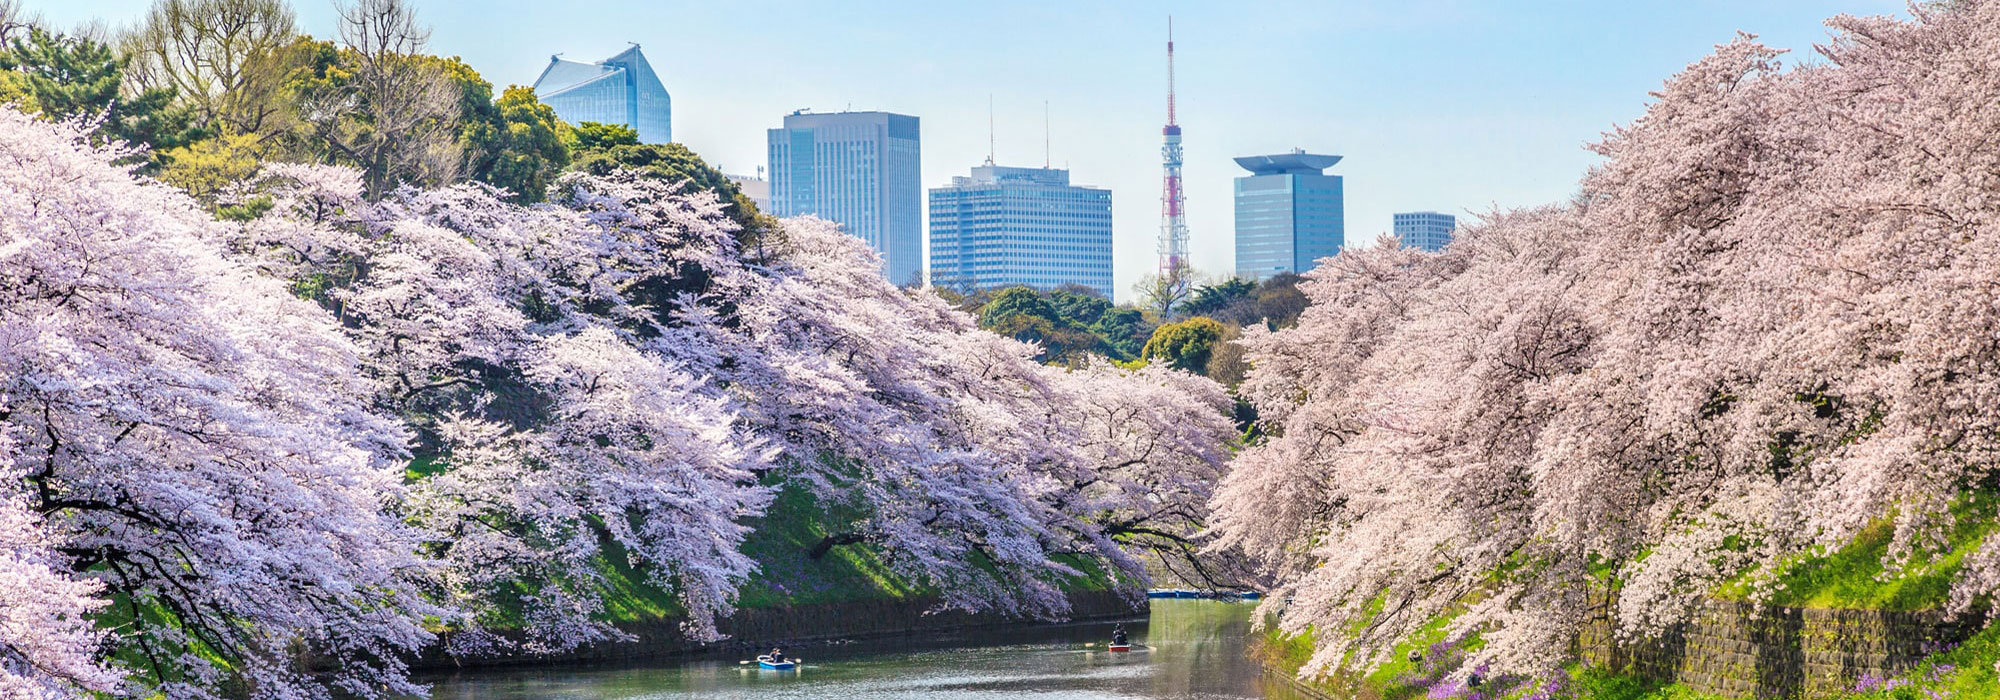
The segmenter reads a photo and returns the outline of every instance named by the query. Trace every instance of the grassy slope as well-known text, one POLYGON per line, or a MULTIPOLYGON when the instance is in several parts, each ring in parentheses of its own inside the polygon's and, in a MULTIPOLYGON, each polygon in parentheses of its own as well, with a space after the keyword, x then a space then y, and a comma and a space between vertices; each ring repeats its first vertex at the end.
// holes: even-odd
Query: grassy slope
MULTIPOLYGON (((863 600, 899 599, 926 594, 925 588, 891 572, 878 549, 865 544, 836 547, 816 561, 807 556, 810 548, 828 534, 830 524, 840 521, 844 514, 829 514, 818 507, 810 496, 795 487, 782 490, 765 516, 745 523, 753 529, 741 549, 760 564, 760 571, 739 590, 738 607, 753 609, 863 600)), ((608 620, 619 623, 638 623, 660 621, 680 616, 684 610, 671 591, 649 582, 643 572, 633 569, 614 548, 601 569, 608 588, 603 591, 608 620)))
MULTIPOLYGON (((856 513, 824 511, 802 488, 783 488, 764 517, 745 522, 753 529, 741 550, 760 564, 760 569, 739 591, 738 608, 757 609, 870 600, 895 600, 932 595, 935 591, 892 570, 878 546, 860 544, 835 547, 818 560, 809 557, 810 548, 839 525, 859 519, 856 513)), ((602 569, 608 590, 603 590, 608 620, 618 623, 645 623, 677 617, 684 611, 670 591, 648 582, 643 572, 632 569, 614 549, 602 569)), ((1067 590, 1102 590, 1108 587, 1103 569, 1093 561, 1073 560, 1066 562, 1086 574, 1065 584, 1067 590)))

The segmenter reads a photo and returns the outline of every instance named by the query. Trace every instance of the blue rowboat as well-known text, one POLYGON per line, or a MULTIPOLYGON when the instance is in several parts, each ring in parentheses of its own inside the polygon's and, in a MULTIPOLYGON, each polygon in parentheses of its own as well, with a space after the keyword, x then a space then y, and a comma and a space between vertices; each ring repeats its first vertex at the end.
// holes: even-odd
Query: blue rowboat
POLYGON ((797 666, 796 662, 791 660, 781 661, 773 661, 769 655, 764 655, 757 658, 760 668, 766 670, 782 671, 795 670, 797 666))

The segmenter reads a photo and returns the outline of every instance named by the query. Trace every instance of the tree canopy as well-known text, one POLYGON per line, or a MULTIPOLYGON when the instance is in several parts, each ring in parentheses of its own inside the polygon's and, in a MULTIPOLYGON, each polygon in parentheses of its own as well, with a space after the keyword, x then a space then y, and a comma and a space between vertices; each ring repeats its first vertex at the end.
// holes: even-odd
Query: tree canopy
POLYGON ((1101 298, 1068 290, 1056 290, 1045 294, 1026 287, 1011 287, 995 292, 979 310, 979 327, 1017 339, 1038 344, 1043 349, 1039 359, 1045 362, 1072 364, 1083 362, 1093 355, 1121 361, 1130 359, 1132 355, 1121 350, 1075 314, 1095 320, 1111 308, 1109 302, 1101 298))
POLYGON ((1036 362, 1037 347, 979 329, 970 315, 884 281, 866 245, 823 220, 796 219, 749 251, 718 194, 626 169, 561 175, 545 204, 522 205, 485 186, 399 187, 371 200, 368 172, 350 167, 261 161, 247 180, 221 188, 227 219, 212 219, 189 194, 116 164, 129 151, 92 143, 81 126, 0 110, 0 346, 0 472, 0 602, 0 653, 0 689, 60 697, 91 693, 206 700, 246 687, 297 697, 422 695, 401 664, 421 649, 462 657, 561 651, 621 636, 604 618, 607 571, 628 570, 677 597, 690 636, 711 640, 755 565, 740 548, 779 484, 809 492, 832 530, 817 548, 868 543, 896 577, 942 593, 944 607, 1050 619, 1069 612, 1064 588, 1083 575, 1138 597, 1150 556, 1192 561, 1233 434, 1225 391, 1211 380, 1159 366, 1130 371, 1090 357, 1060 368, 1036 362))
POLYGON ((1222 324, 1207 317, 1196 317, 1184 321, 1162 325, 1156 329, 1141 351, 1143 359, 1161 361, 1177 369, 1198 373, 1206 373, 1210 358, 1230 331, 1222 324))
POLYGON ((0 69, 11 72, 14 87, 34 110, 52 119, 81 118, 102 121, 92 138, 115 140, 162 150, 180 146, 199 136, 187 111, 176 106, 172 88, 141 88, 127 84, 124 72, 127 62, 106 44, 85 37, 65 36, 35 26, 0 53, 0 69))
MULTIPOLYGON (((1617 635, 1643 641, 1686 621, 1725 583, 1768 601, 1789 562, 1847 544, 1874 522, 1893 530, 1881 562, 1886 575, 1934 570, 1961 503, 1992 491, 2000 442, 2000 208, 1994 201, 1992 126, 2000 117, 2000 3, 1976 0, 1917 12, 1915 21, 1838 16, 1823 60, 1785 68, 1780 53, 1743 35, 1667 80, 1644 115, 1594 146, 1605 158, 1567 204, 1496 213, 1435 255, 1385 243, 1347 249, 1308 275, 1302 289, 1313 300, 1295 328, 1245 334, 1252 368, 1243 384, 1269 438, 1239 455, 1216 500, 1222 544, 1251 554, 1278 578, 1284 632, 1316 632, 1308 673, 1384 662, 1402 640, 1449 614, 1448 636, 1478 631, 1482 644, 1464 664, 1496 673, 1558 673, 1575 648, 1588 607, 1610 598, 1617 635)), ((2000 538, 1959 551, 1948 609, 1965 613, 1987 607, 2000 591, 2000 538)))

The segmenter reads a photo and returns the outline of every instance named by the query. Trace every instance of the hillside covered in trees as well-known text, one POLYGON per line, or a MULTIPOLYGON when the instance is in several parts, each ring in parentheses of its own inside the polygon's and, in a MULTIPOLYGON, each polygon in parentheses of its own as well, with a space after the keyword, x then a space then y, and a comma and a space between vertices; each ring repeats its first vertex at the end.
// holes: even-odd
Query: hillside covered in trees
POLYGON ((862 548, 887 577, 941 596, 939 605, 1030 618, 1063 617, 1070 585, 1142 592, 1146 557, 1189 558, 1234 436, 1227 394, 1213 380, 1160 366, 1128 370, 1092 358, 1058 367, 1036 361, 1041 348, 987 331, 931 293, 889 285, 867 247, 823 220, 768 220, 683 147, 642 145, 617 128, 564 124, 518 88, 498 98, 464 65, 420 53, 424 32, 407 5, 387 0, 348 4, 338 41, 292 35, 283 4, 239 0, 162 0, 140 30, 108 41, 6 22, 0 163, 0 697, 399 697, 422 693, 403 664, 420 649, 467 657, 557 651, 616 638, 620 587, 636 582, 663 593, 691 637, 711 640, 747 585, 770 586, 757 555, 797 562, 862 548), (253 26, 226 44, 241 70, 177 64, 165 41, 253 26))
MULTIPOLYGON (((1644 116, 1593 146, 1605 158, 1568 203, 1493 214, 1437 255, 1384 246, 1343 251, 1301 285, 1312 301, 1295 328, 1245 334, 1250 369, 1242 390, 1260 412, 1268 438, 1238 455, 1215 501, 1223 544, 1248 554, 1277 578, 1282 635, 1307 641, 1304 675, 1363 672, 1419 659, 1423 640, 1475 640, 1451 675, 1461 697, 1473 671, 1543 677, 1572 662, 1583 627, 1608 593, 1619 639, 1654 640, 1719 596, 1792 605, 1931 604, 1982 623, 2000 587, 2000 542, 1987 537, 2000 454, 2000 159, 2000 2, 1973 0, 1913 7, 1914 19, 1834 17, 1834 38, 1813 57, 1788 55, 1743 35, 1665 82, 1644 116)), ((1996 647, 1985 637, 1983 656, 1954 654, 1927 679, 1899 680, 1907 697, 1990 697, 1996 647)))

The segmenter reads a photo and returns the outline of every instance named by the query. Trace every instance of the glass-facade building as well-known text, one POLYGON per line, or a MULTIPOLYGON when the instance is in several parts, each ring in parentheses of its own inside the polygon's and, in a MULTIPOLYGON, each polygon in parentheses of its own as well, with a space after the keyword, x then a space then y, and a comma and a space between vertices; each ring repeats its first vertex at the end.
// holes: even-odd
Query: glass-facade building
POLYGON ((923 250, 919 118, 883 112, 847 112, 819 114, 800 112, 786 116, 783 127, 768 130, 770 201, 772 214, 781 217, 815 215, 841 224, 845 231, 865 241, 882 256, 885 276, 896 285, 922 284, 923 250))
POLYGON ((635 129, 641 143, 664 144, 672 141, 670 96, 637 45, 614 56, 595 63, 581 63, 554 56, 532 87, 538 99, 552 108, 560 118, 573 125, 585 121, 622 125, 635 129))
POLYGON ((970 176, 955 176, 950 186, 929 190, 930 276, 932 284, 966 291, 1023 285, 1045 290, 1069 283, 1091 287, 1111 299, 1113 288, 1112 196, 1110 190, 1070 184, 1067 169, 1002 167, 990 164, 972 168, 970 176))
POLYGON ((1427 211, 1399 213, 1393 214, 1393 233, 1404 246, 1437 252, 1452 240, 1452 233, 1455 228, 1455 216, 1427 211))
POLYGON ((574 124, 586 121, 623 125, 635 129, 642 143, 671 143, 671 98, 636 43, 619 54, 595 63, 583 63, 552 56, 549 64, 535 82, 534 89, 538 99, 552 108, 564 121, 574 124))
POLYGON ((1336 254, 1344 243, 1344 209, 1341 177, 1322 172, 1339 161, 1342 156, 1309 154, 1299 151, 1287 154, 1238 157, 1233 160, 1252 174, 1234 180, 1236 276, 1247 279, 1261 279, 1288 272, 1306 272, 1314 267, 1318 259, 1336 254))

